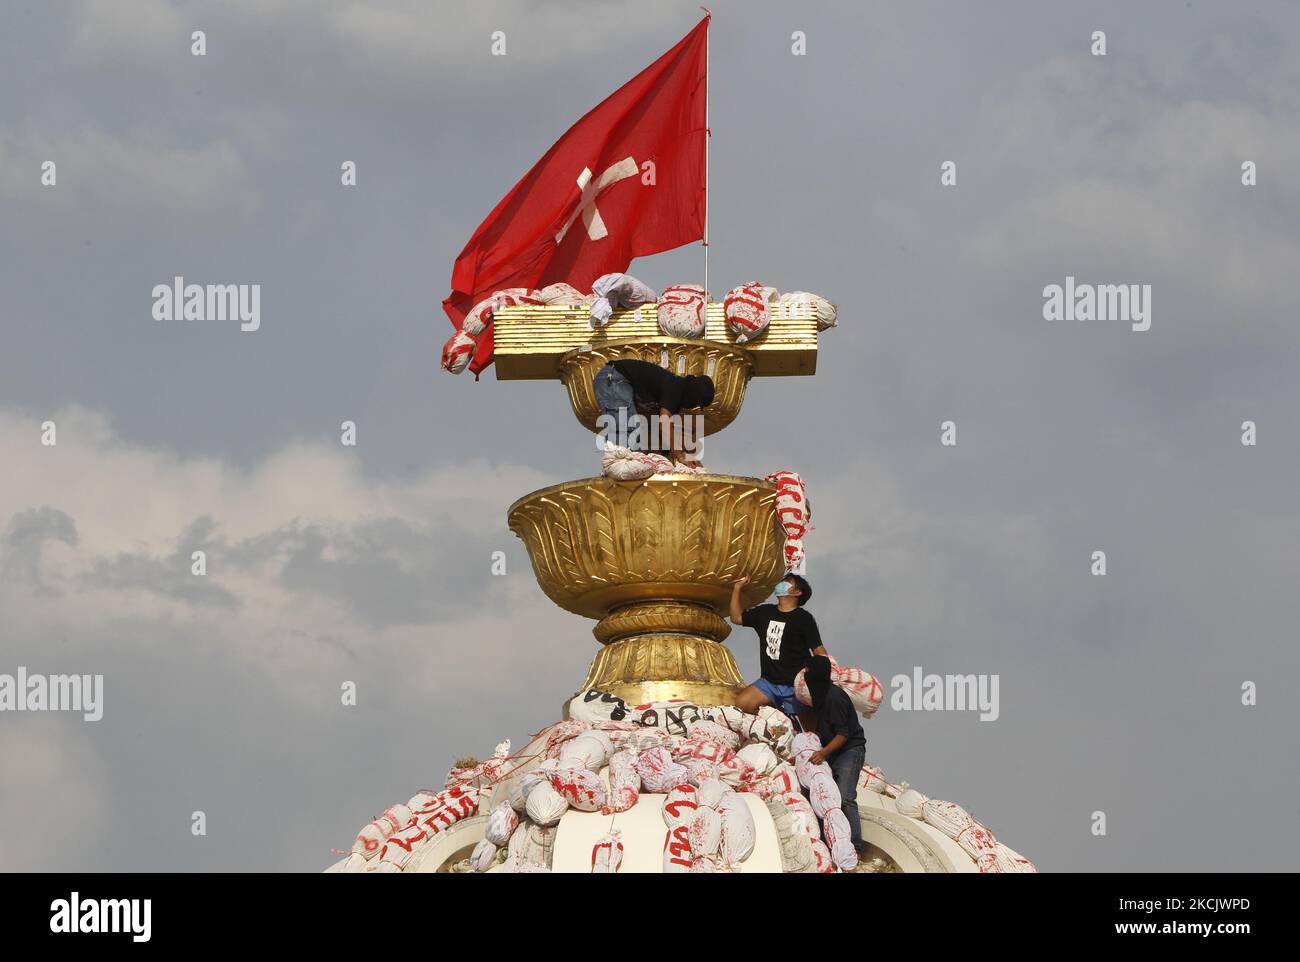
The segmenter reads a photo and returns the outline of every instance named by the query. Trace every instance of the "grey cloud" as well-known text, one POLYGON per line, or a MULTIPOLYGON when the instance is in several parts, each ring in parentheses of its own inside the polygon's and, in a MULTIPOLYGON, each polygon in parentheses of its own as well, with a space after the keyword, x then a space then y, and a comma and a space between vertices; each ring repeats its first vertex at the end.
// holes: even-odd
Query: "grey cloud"
POLYGON ((49 506, 19 511, 11 517, 0 543, 3 549, 3 565, 0 570, 5 578, 31 585, 36 592, 58 592, 44 581, 41 570, 42 548, 46 542, 52 541, 75 547, 79 541, 74 520, 65 513, 49 506))
POLYGON ((188 604, 233 610, 239 607, 239 599, 220 584, 216 557, 209 557, 205 563, 210 566, 206 575, 193 574, 193 552, 201 550, 209 554, 221 544, 215 536, 215 524, 211 518, 199 517, 177 539, 177 547, 170 556, 160 557, 138 553, 121 553, 114 557, 97 559, 91 570, 80 576, 78 583, 82 590, 143 591, 188 604))
MULTIPOLYGON (((451 527, 419 528, 398 517, 372 519, 353 525, 296 523, 232 543, 219 534, 216 520, 201 516, 175 539, 176 549, 166 557, 129 552, 95 560, 93 568, 77 579, 82 590, 138 590, 190 604, 235 609, 240 606, 239 596, 221 584, 227 571, 270 572, 278 583, 293 593, 327 597, 344 605, 357 617, 375 627, 418 624, 459 615, 485 603, 475 594, 491 564, 491 541, 451 527), (192 575, 192 551, 206 551, 207 576, 192 575)), ((23 523, 13 525, 14 560, 30 578, 39 578, 39 542, 64 531, 52 528, 52 520, 72 521, 65 514, 56 519, 26 511, 23 523)), ((500 581, 489 581, 489 604, 499 592, 500 581)))
POLYGON ((328 595, 346 603, 360 618, 375 626, 427 623, 445 617, 455 617, 469 609, 493 601, 493 581, 489 579, 487 600, 478 594, 490 565, 491 548, 486 540, 447 527, 439 530, 420 529, 396 517, 371 520, 344 530, 330 531, 315 525, 306 526, 293 533, 278 580, 291 590, 328 595), (327 549, 334 557, 325 558, 327 549))

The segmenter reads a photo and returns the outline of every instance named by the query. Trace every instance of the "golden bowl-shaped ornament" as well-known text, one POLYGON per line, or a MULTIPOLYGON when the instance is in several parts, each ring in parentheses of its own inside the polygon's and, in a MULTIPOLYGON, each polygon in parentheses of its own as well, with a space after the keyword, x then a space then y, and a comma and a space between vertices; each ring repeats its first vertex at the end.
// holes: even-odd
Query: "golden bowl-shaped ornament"
MULTIPOLYGON (((576 480, 534 491, 515 502, 508 511, 509 528, 526 544, 537 581, 548 598, 567 611, 602 620, 620 608, 652 602, 681 602, 722 613, 727 612, 733 582, 746 575, 751 579, 741 598, 746 607, 762 601, 784 574, 783 553, 784 535, 775 518, 775 486, 758 479, 735 476, 672 474, 636 481, 618 481, 603 477, 576 480)), ((717 637, 706 625, 642 625, 639 630, 681 630, 717 637)), ((616 640, 618 632, 607 632, 602 642, 616 640)))

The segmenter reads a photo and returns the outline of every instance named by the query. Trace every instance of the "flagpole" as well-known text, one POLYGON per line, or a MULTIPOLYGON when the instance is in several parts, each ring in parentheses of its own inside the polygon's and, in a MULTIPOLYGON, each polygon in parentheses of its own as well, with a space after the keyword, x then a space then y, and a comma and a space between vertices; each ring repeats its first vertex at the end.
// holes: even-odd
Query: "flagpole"
POLYGON ((711 27, 711 11, 706 7, 701 7, 710 21, 709 25, 706 29, 706 66, 705 73, 706 95, 706 119, 705 132, 706 136, 705 151, 705 205, 703 239, 704 261, 704 281, 705 301, 707 305, 709 299, 708 270, 709 240, 709 142, 711 138, 711 130, 709 124, 709 97, 710 93, 709 72, 709 27, 711 27))

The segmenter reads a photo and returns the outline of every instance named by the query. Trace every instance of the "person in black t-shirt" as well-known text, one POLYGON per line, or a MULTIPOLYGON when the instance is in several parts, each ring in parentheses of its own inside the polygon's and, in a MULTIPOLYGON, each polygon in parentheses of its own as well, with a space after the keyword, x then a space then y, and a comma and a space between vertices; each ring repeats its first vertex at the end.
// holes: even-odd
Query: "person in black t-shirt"
POLYGON ((842 799, 841 807, 849 823, 853 847, 861 854, 862 845, 861 826, 856 798, 860 774, 865 762, 865 736, 854 706, 848 695, 831 681, 831 666, 828 657, 813 657, 808 664, 805 677, 812 703, 799 717, 806 730, 817 732, 823 747, 810 757, 812 765, 828 762, 842 799))
POLYGON ((753 714, 763 705, 771 705, 791 715, 797 714, 803 707, 795 697, 793 685, 796 676, 813 654, 826 654, 815 619, 804 607, 811 596, 811 586, 801 575, 789 574, 776 587, 777 604, 764 604, 742 611, 740 604, 740 592, 750 578, 746 577, 734 582, 730 605, 730 619, 735 624, 754 628, 760 639, 760 678, 737 694, 736 704, 742 711, 753 714))
MULTIPOLYGON (((645 450, 645 444, 633 445, 625 431, 634 432, 633 417, 658 417, 660 446, 672 460, 694 468, 701 467, 697 454, 684 451, 684 440, 673 418, 684 410, 704 408, 713 402, 715 389, 712 379, 703 375, 677 375, 656 364, 634 359, 623 359, 606 364, 593 379, 594 394, 602 415, 610 417, 606 436, 620 446, 645 450)), ((648 423, 643 429, 645 437, 649 437, 648 423)))

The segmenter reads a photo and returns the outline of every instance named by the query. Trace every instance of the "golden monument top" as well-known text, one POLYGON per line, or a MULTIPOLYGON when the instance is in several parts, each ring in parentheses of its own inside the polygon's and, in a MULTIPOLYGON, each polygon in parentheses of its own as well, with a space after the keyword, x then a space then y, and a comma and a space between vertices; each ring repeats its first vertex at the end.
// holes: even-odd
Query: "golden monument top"
POLYGON ((663 336, 658 325, 654 302, 615 312, 606 327, 592 331, 586 306, 514 306, 501 308, 494 313, 494 359, 497 380, 550 379, 563 380, 562 361, 572 352, 593 351, 643 357, 649 345, 662 346, 661 362, 668 366, 671 352, 680 365, 686 365, 684 348, 692 345, 737 353, 747 358, 748 376, 811 376, 816 370, 818 327, 815 309, 805 303, 772 303, 769 327, 762 335, 741 346, 727 329, 723 303, 711 302, 706 305, 706 329, 701 339, 683 339, 663 336))

